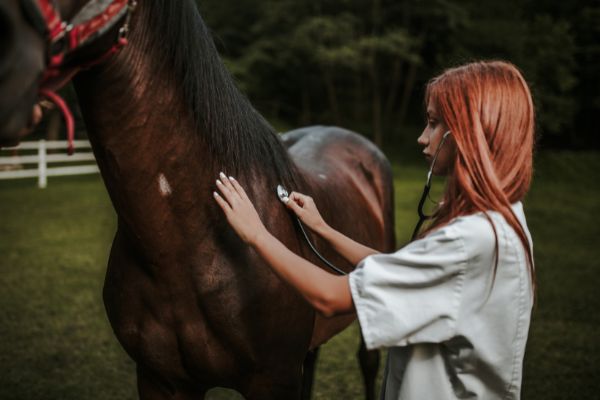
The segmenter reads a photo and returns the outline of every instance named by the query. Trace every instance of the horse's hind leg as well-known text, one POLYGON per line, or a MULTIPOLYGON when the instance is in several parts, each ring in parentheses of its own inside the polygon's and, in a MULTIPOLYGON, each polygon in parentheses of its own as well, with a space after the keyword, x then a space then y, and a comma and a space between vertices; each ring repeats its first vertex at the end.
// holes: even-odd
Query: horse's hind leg
POLYGON ((380 359, 380 354, 378 350, 367 350, 364 340, 361 333, 359 351, 357 351, 365 388, 365 396, 366 400, 375 400, 375 383, 379 367, 380 359))
POLYGON ((195 388, 185 388, 178 386, 177 387, 162 379, 157 375, 138 367, 137 372, 137 381, 139 400, 203 400, 207 389, 195 388))
POLYGON ((310 400, 312 396, 312 388, 313 386, 316 367, 316 362, 318 357, 319 351, 319 347, 314 350, 308 352, 305 358, 303 365, 303 370, 302 391, 301 400, 310 400))

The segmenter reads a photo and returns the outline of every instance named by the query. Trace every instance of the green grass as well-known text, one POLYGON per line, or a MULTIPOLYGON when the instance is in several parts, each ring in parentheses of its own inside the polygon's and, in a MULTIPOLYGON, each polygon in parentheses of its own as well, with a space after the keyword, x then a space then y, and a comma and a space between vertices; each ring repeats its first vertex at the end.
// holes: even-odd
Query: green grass
MULTIPOLYGON (((74 399, 136 399, 134 366, 115 340, 103 310, 101 291, 111 241, 115 228, 115 215, 99 176, 51 179, 47 189, 38 191, 33 180, 0 182, 0 399, 74 399)), ((584 153, 544 153, 537 157, 535 182, 525 204, 529 223, 534 239, 539 291, 525 362, 523 399, 597 398, 600 388, 597 373, 600 363, 598 332, 600 327, 600 299, 597 288, 600 276, 598 241, 600 237, 600 186, 593 177, 600 168, 600 154, 584 153)), ((358 326, 354 324, 323 347, 318 367, 314 399, 360 399, 363 391, 357 362, 358 326)), ((396 184, 396 210, 398 243, 406 243, 416 220, 415 208, 424 182, 425 166, 399 162, 394 164, 396 184)), ((212 399, 239 398, 229 392, 213 392, 212 399)), ((440 182, 436 182, 436 193, 442 188, 440 182)))

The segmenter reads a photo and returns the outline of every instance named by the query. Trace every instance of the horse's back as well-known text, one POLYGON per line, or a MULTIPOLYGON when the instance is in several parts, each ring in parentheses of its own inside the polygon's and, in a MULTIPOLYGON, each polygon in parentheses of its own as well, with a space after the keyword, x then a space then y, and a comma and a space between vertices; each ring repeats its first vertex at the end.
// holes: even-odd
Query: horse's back
POLYGON ((343 230, 348 213, 354 210, 360 214, 350 214, 353 220, 346 233, 360 242, 370 245, 380 251, 391 251, 394 246, 393 192, 392 173, 389 161, 378 147, 361 135, 339 127, 313 126, 290 131, 282 135, 282 140, 287 147, 290 155, 311 185, 312 193, 307 193, 316 199, 317 205, 329 215, 332 225, 339 219, 339 228, 343 230), (377 226, 379 233, 374 235, 363 235, 359 232, 353 233, 352 227, 361 227, 367 231, 371 231, 377 226))
MULTIPOLYGON (((313 197, 320 212, 329 225, 358 242, 383 252, 392 252, 395 246, 393 184, 391 167, 386 157, 373 143, 356 133, 337 127, 316 126, 299 129, 285 133, 282 137, 291 157, 301 172, 307 184, 305 188, 297 189, 313 197)), ((317 314, 310 348, 315 348, 346 327, 355 317, 343 316, 325 320, 317 314)), ((351 265, 318 238, 314 238, 315 244, 323 255, 343 270, 349 271, 356 266, 351 265)), ((318 266, 322 263, 309 256, 318 266)))
POLYGON ((389 161, 377 146, 360 134, 336 126, 310 126, 286 132, 281 137, 293 159, 303 167, 311 170, 316 168, 321 169, 329 166, 346 164, 352 168, 352 162, 364 162, 370 160, 374 163, 378 164, 379 168, 389 169, 389 161))

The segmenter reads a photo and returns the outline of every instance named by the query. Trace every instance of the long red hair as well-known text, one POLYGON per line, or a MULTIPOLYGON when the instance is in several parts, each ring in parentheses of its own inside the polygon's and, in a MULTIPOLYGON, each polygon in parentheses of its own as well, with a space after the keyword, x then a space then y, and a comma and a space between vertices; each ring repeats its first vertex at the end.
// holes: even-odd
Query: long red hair
POLYGON ((531 94, 527 84, 520 71, 511 63, 500 61, 485 61, 472 63, 447 70, 429 82, 426 91, 426 103, 433 102, 449 130, 456 145, 456 156, 449 175, 443 199, 427 231, 448 223, 452 218, 483 211, 492 224, 496 238, 496 271, 498 259, 498 245, 495 228, 486 211, 498 211, 518 235, 528 257, 528 266, 532 282, 535 288, 535 275, 532 252, 528 237, 511 208, 511 204, 523 199, 529 189, 532 178, 532 165, 534 142, 534 108, 531 94))

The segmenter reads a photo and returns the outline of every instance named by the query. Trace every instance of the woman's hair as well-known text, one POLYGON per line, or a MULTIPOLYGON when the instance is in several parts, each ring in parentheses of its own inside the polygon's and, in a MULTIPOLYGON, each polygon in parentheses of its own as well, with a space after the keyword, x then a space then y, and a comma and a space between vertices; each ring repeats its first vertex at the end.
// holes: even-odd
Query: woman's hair
POLYGON ((486 211, 492 210, 500 213, 517 234, 527 254, 529 271, 535 288, 535 277, 532 252, 527 235, 511 208, 511 204, 523 199, 529 188, 532 178, 532 164, 534 141, 534 108, 531 93, 520 71, 511 63, 500 61, 483 61, 449 69, 429 82, 426 89, 426 104, 433 102, 456 144, 456 156, 447 183, 443 199, 427 231, 440 226, 459 216, 482 211, 492 225, 496 241, 496 264, 494 270, 495 276, 498 260, 498 245, 496 229, 486 211))

